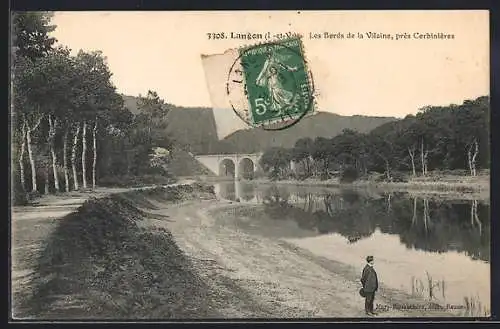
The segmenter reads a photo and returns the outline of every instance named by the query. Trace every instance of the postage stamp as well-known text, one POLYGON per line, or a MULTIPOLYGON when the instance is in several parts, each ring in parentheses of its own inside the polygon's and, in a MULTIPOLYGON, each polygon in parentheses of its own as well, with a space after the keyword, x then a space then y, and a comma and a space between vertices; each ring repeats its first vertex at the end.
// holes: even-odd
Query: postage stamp
POLYGON ((230 97, 230 102, 233 109, 249 125, 255 127, 259 126, 265 129, 284 129, 296 123, 300 119, 314 111, 312 74, 308 71, 301 40, 298 36, 289 39, 243 47, 239 49, 239 55, 229 70, 227 85, 227 93, 230 97), (242 87, 247 103, 239 107, 231 101, 237 98, 242 94, 234 91, 242 87))

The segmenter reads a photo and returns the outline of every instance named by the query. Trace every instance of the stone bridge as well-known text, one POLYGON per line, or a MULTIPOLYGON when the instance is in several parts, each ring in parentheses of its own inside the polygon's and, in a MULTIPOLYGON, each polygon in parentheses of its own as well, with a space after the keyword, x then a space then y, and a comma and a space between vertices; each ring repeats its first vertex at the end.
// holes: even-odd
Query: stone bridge
POLYGON ((211 171, 218 176, 233 177, 236 179, 245 178, 243 179, 253 178, 255 172, 261 170, 259 163, 259 161, 263 153, 256 153, 254 154, 223 154, 201 155, 195 155, 194 158, 211 171))

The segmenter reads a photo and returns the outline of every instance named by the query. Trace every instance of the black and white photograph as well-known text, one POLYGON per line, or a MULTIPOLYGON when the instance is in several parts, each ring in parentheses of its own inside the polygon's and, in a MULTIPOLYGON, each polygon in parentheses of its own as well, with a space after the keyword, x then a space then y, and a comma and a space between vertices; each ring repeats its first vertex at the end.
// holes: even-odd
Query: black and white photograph
POLYGON ((11 11, 10 74, 10 321, 132 321, 292 319, 341 319, 490 318, 491 313, 490 126, 490 18, 488 10, 326 10, 177 11, 11 11))

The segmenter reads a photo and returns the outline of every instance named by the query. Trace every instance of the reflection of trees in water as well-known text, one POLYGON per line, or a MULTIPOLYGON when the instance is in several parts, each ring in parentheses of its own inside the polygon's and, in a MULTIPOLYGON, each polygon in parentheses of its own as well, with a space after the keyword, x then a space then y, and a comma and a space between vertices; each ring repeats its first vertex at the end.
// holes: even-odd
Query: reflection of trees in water
POLYGON ((220 192, 220 197, 225 198, 223 199, 235 200, 236 196, 236 188, 235 184, 231 182, 232 183, 223 183, 219 185, 220 187, 219 194, 220 192))
POLYGON ((289 203, 289 199, 290 195, 286 191, 280 190, 277 186, 273 186, 266 190, 263 196, 263 202, 265 209, 266 213, 272 218, 279 219, 287 219, 288 213, 293 206, 289 203))
MULTIPOLYGON (((255 196, 255 186, 252 184, 242 184, 241 191, 242 189, 241 197, 244 201, 248 201, 252 200, 255 196)), ((240 183, 236 181, 235 184, 236 184, 240 183)))
POLYGON ((291 194, 282 195, 280 190, 276 189, 267 193, 267 197, 264 203, 266 212, 273 218, 287 219, 296 221, 301 228, 316 231, 323 234, 330 233, 338 233, 347 238, 351 244, 364 238, 371 236, 377 227, 384 233, 391 234, 398 234, 401 241, 406 247, 435 252, 443 252, 454 250, 468 254, 471 258, 489 261, 490 240, 489 235, 489 206, 476 201, 438 201, 427 198, 409 198, 405 193, 397 193, 387 194, 381 198, 368 198, 354 191, 343 191, 337 194, 316 195, 312 194, 304 194, 300 197, 296 194, 291 194), (296 202, 299 197, 302 202, 296 202))
POLYGON ((398 231, 396 233, 400 235, 400 239, 407 247, 437 252, 445 252, 450 250, 463 251, 473 258, 489 261, 490 237, 483 232, 483 226, 479 227, 478 222, 485 222, 489 232, 489 206, 479 204, 478 200, 472 201, 436 202, 425 198, 421 199, 414 198, 409 202, 413 203, 412 211, 409 215, 403 199, 399 203, 399 207, 393 219, 397 224, 398 231))

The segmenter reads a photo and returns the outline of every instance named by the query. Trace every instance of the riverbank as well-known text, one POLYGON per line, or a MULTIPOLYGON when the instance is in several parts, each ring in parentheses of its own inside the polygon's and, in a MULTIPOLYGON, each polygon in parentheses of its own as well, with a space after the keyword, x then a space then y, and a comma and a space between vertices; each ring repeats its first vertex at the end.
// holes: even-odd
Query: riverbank
POLYGON ((257 184, 264 183, 305 186, 316 186, 328 188, 359 188, 379 190, 391 192, 407 192, 416 196, 437 195, 450 198, 459 197, 462 199, 475 199, 486 200, 490 198, 490 175, 468 176, 446 175, 432 174, 427 177, 410 178, 407 182, 380 182, 373 180, 358 180, 351 183, 341 183, 338 178, 322 180, 311 178, 300 180, 282 180, 272 181, 268 179, 257 179, 250 181, 257 184))
MULTIPOLYGON (((22 262, 30 273, 22 280, 13 278, 15 318, 58 319, 158 319, 181 318, 267 318, 364 317, 362 298, 358 294, 359 284, 352 270, 346 265, 316 256, 286 241, 255 235, 234 224, 234 209, 245 205, 215 200, 211 188, 195 185, 191 186, 165 187, 120 193, 85 202, 81 207, 63 217, 39 219, 34 230, 32 221, 15 221, 24 226, 24 232, 13 241, 13 253, 18 252, 31 243, 34 233, 42 241, 40 251, 27 258, 15 258, 17 270, 22 262), (42 224, 51 226, 50 230, 40 229, 42 224)), ((425 308, 426 302, 382 286, 378 303, 388 305, 408 303, 422 306, 418 309, 406 310, 387 309, 380 314, 385 317, 426 316, 450 316, 454 314, 451 310, 430 310, 425 308)))

